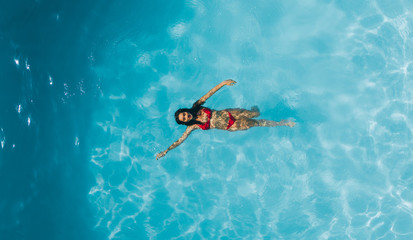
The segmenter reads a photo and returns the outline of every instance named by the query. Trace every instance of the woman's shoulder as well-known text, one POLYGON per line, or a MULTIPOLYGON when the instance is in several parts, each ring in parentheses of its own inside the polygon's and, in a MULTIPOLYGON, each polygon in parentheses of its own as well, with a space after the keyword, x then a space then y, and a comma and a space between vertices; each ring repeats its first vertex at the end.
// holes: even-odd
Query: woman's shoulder
POLYGON ((197 125, 199 124, 192 124, 194 125, 187 126, 187 131, 191 131, 199 129, 202 129, 197 125))
POLYGON ((213 112, 216 111, 212 109, 207 107, 202 107, 201 106, 200 111, 203 111, 207 113, 209 112, 213 112))

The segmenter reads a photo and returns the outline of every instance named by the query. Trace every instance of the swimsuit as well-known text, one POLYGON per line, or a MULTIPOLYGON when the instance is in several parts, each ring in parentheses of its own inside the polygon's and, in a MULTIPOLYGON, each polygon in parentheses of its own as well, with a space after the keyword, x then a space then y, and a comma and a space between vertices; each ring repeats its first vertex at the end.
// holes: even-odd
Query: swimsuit
POLYGON ((201 125, 197 125, 203 130, 207 130, 210 129, 210 120, 212 113, 212 111, 208 108, 203 108, 200 110, 207 114, 208 118, 207 122, 201 125))
POLYGON ((228 112, 229 116, 229 120, 227 128, 227 130, 233 125, 235 121, 234 117, 229 113, 231 112, 228 112))
MULTIPOLYGON (((210 129, 210 121, 212 113, 211 109, 207 108, 204 108, 200 110, 207 114, 208 119, 207 122, 201 125, 197 125, 203 130, 206 130, 210 129)), ((228 130, 234 123, 235 122, 235 118, 232 116, 230 112, 228 112, 229 118, 228 125, 226 129, 228 130)))

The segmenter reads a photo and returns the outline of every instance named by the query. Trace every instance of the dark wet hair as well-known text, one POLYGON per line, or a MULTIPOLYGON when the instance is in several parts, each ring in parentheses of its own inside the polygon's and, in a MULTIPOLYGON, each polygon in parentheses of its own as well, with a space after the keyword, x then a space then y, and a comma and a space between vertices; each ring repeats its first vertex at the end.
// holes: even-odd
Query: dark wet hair
POLYGON ((183 125, 190 126, 196 124, 203 124, 203 123, 196 120, 199 110, 203 109, 202 105, 196 104, 194 104, 192 108, 182 108, 178 109, 175 113, 175 119, 178 124, 183 125), (184 112, 187 112, 191 114, 192 115, 192 119, 190 121, 186 122, 180 121, 179 118, 179 114, 184 112))

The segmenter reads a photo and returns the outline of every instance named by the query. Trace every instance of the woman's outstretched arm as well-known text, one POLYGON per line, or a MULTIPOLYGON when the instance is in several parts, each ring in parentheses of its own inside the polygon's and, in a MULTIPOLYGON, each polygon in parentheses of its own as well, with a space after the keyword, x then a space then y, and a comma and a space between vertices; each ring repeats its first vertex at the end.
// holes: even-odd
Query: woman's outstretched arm
POLYGON ((156 160, 157 160, 166 155, 167 152, 175 148, 181 144, 189 135, 196 127, 194 126, 188 126, 186 130, 180 138, 175 142, 166 150, 162 152, 157 154, 156 156, 156 160))
POLYGON ((201 105, 210 97, 221 88, 226 85, 231 86, 235 84, 236 82, 236 81, 229 79, 222 82, 213 88, 206 94, 193 104, 193 107, 197 105, 201 105))

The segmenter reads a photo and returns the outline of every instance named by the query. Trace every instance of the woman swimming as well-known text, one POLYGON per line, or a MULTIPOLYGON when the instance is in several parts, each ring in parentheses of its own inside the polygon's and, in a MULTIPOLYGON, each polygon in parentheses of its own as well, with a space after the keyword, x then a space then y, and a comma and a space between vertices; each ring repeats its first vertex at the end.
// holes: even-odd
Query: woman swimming
POLYGON ((175 119, 178 124, 185 125, 187 126, 186 130, 180 138, 169 147, 169 148, 162 152, 157 154, 156 159, 158 159, 166 155, 167 152, 177 147, 186 139, 193 130, 200 129, 204 130, 213 129, 218 129, 231 131, 246 130, 252 127, 264 127, 287 126, 292 127, 296 124, 293 122, 284 120, 279 122, 268 120, 261 120, 251 119, 260 116, 259 108, 254 107, 250 110, 234 108, 236 109, 214 110, 202 106, 209 97, 210 97, 221 88, 226 85, 231 86, 235 84, 236 82, 230 79, 224 81, 213 88, 205 95, 193 104, 192 109, 178 109, 175 114, 175 119))

